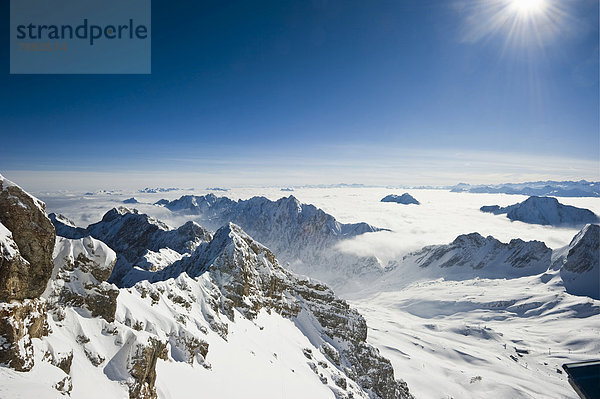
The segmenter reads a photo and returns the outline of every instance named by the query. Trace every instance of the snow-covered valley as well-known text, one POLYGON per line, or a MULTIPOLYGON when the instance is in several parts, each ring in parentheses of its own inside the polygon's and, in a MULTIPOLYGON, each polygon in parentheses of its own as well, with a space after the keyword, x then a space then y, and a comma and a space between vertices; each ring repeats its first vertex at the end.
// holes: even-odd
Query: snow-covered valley
POLYGON ((532 276, 513 279, 475 279, 459 281, 434 280, 416 283, 397 291, 358 295, 350 303, 366 318, 369 329, 369 342, 379 348, 382 354, 391 360, 395 370, 402 370, 403 376, 415 397, 432 398, 543 398, 577 398, 561 368, 564 363, 597 359, 600 355, 600 301, 566 294, 555 277, 532 276))

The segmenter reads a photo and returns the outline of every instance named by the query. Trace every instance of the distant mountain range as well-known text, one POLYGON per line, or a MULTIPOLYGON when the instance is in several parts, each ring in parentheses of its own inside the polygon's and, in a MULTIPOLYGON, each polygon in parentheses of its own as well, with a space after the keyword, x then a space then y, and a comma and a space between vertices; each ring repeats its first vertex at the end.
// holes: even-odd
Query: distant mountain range
POLYGON ((146 187, 146 188, 138 190, 139 193, 152 193, 150 194, 158 193, 162 193, 176 191, 191 191, 194 189, 190 188, 186 189, 171 187, 166 188, 160 187, 152 188, 146 187))
POLYGON ((186 195, 172 201, 162 200, 155 203, 174 212, 188 216, 201 225, 213 231, 231 222, 240 226, 251 236, 270 248, 280 260, 296 273, 308 275, 326 282, 336 288, 346 285, 349 280, 354 281, 356 276, 374 276, 383 271, 376 257, 362 257, 338 251, 335 247, 341 240, 367 233, 385 230, 365 223, 342 224, 332 216, 310 204, 303 204, 293 196, 284 197, 274 202, 264 197, 254 197, 247 200, 234 201, 226 197, 218 197, 212 194, 203 196, 186 195))
POLYGON ((460 183, 454 186, 446 187, 453 192, 488 193, 493 193, 516 194, 532 196, 582 197, 600 197, 600 182, 591 182, 584 180, 578 181, 542 181, 519 183, 508 183, 493 185, 472 185, 464 183, 460 183))

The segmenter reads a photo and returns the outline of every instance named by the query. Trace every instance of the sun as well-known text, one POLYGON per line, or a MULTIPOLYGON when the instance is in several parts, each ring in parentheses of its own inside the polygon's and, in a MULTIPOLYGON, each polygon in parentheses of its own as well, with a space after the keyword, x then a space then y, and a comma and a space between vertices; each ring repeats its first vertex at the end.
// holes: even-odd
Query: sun
POLYGON ((509 6, 512 11, 515 12, 521 16, 530 16, 543 13, 547 5, 545 0, 510 0, 510 4, 509 6))
POLYGON ((567 26, 574 21, 570 14, 568 5, 569 1, 563 0, 471 0, 462 10, 465 15, 465 41, 474 42, 497 36, 504 39, 503 52, 509 49, 530 49, 534 51, 547 47, 567 26))

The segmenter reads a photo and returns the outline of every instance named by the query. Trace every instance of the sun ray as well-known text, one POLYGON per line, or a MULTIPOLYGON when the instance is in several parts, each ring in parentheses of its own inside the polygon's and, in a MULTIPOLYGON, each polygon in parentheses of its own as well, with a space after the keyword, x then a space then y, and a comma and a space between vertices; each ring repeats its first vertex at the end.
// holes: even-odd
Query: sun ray
POLYGON ((543 48, 546 44, 553 40, 569 18, 564 9, 564 3, 557 0, 476 0, 464 10, 467 15, 467 23, 465 35, 465 41, 474 42, 490 37, 505 36, 504 50, 522 47, 534 47, 543 48))

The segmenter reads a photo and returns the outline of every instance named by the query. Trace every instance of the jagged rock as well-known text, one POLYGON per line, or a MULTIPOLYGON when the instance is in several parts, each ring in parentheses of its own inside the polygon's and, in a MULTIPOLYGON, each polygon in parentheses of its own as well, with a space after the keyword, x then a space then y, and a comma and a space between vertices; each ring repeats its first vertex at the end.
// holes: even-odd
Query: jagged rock
POLYGON ((62 306, 69 306, 87 309, 93 317, 102 317, 111 323, 114 319, 117 303, 118 289, 114 285, 106 283, 111 273, 116 260, 116 254, 105 244, 91 237, 86 237, 75 240, 58 237, 56 243, 54 254, 54 267, 53 278, 50 282, 43 296, 48 299, 49 307, 53 311, 62 306))
POLYGON ((22 302, 4 303, 0 303, 0 364, 5 365, 18 371, 28 371, 34 366, 34 353, 31 338, 40 338, 48 334, 48 326, 46 318, 46 304, 44 300, 38 299, 29 299, 22 302))
POLYGON ((43 292, 52 272, 52 254, 55 237, 55 229, 45 213, 45 204, 28 194, 15 184, 0 175, 0 224, 5 227, 0 227, 0 239, 2 243, 2 252, 0 256, 0 301, 22 300, 28 298, 36 298, 43 292), (18 249, 17 256, 14 252, 14 243, 18 249), (10 231, 11 235, 8 239, 6 230, 10 231))
POLYGON ((401 262, 393 262, 388 265, 388 270, 393 270, 404 264, 414 264, 429 272, 428 277, 436 276, 450 278, 463 276, 470 278, 474 276, 493 278, 506 278, 537 274, 545 272, 550 265, 552 252, 543 242, 537 241, 526 242, 520 239, 513 239, 508 244, 503 243, 491 236, 483 237, 477 232, 458 236, 451 244, 427 246, 404 257, 401 262))
POLYGON ((19 298, 26 292, 29 286, 29 277, 28 272, 30 268, 29 262, 22 257, 16 244, 13 239, 12 233, 0 222, 0 301, 7 301, 19 298))
POLYGON ((47 351, 43 359, 44 360, 49 362, 53 365, 63 370, 66 374, 70 374, 73 358, 73 351, 71 350, 67 352, 59 352, 57 353, 53 351, 47 351))
POLYGON ((179 335, 175 334, 170 334, 169 341, 171 345, 171 355, 174 359, 192 364, 196 361, 208 368, 210 367, 205 361, 209 346, 208 343, 195 337, 194 336, 183 331, 179 335))
POLYGON ((156 364, 158 359, 167 360, 166 347, 165 343, 156 339, 150 338, 147 346, 139 345, 135 353, 131 358, 131 367, 129 371, 136 381, 130 388, 130 399, 157 399, 155 386, 156 376, 156 364))
POLYGON ((134 285, 123 283, 123 279, 134 265, 143 266, 148 270, 159 268, 151 265, 147 256, 149 250, 155 253, 167 248, 180 254, 189 253, 195 249, 200 243, 208 241, 212 238, 211 233, 196 223, 191 221, 184 224, 177 229, 173 229, 167 225, 145 214, 140 214, 137 210, 120 207, 108 211, 103 217, 101 221, 91 225, 84 229, 67 225, 58 216, 53 219, 60 236, 74 239, 89 235, 105 243, 117 253, 118 257, 110 281, 119 285, 128 286, 134 285))
MULTIPOLYGON (((234 201, 225 197, 217 197, 211 193, 205 196, 184 196, 163 206, 173 211, 197 216, 202 225, 215 230, 231 222, 240 226, 252 236, 269 246, 300 245, 310 246, 311 250, 327 247, 343 238, 353 237, 364 233, 383 230, 364 223, 344 224, 339 222, 332 216, 310 204, 302 204, 293 196, 282 198, 276 201, 272 201, 264 197, 254 197, 248 200, 234 201)), ((273 249, 276 253, 280 251, 273 249)))
POLYGON ((127 383, 129 391, 129 397, 132 399, 156 399, 157 395, 155 386, 156 378, 156 364, 159 359, 167 360, 167 343, 153 337, 142 338, 130 333, 126 341, 118 352, 108 363, 104 369, 104 372, 110 379, 127 383))
POLYGON ((381 199, 381 202, 393 202, 406 205, 413 204, 418 205, 421 203, 409 194, 405 193, 400 196, 393 194, 391 194, 381 199))
POLYGON ((505 207, 500 207, 497 205, 480 207, 480 211, 496 214, 506 214, 511 221, 519 221, 527 223, 535 224, 559 226, 581 226, 587 223, 597 223, 600 219, 590 210, 562 204, 555 198, 549 197, 541 197, 533 196, 520 203, 505 207))
POLYGON ((75 226, 74 222, 62 214, 50 213, 48 216, 55 228, 57 236, 74 239, 79 238, 86 236, 85 229, 75 226))
POLYGON ((279 260, 294 272, 316 278, 327 283, 337 289, 352 289, 349 282, 359 278, 363 281, 377 277, 382 273, 382 267, 375 257, 365 257, 339 251, 336 246, 340 241, 363 234, 385 230, 365 223, 342 224, 331 215, 309 204, 303 204, 293 196, 285 197, 274 202, 264 197, 254 197, 247 200, 234 201, 226 197, 217 197, 212 194, 202 196, 187 195, 162 205, 174 212, 190 215, 202 225, 214 231, 230 222, 240 226, 252 237, 272 250, 279 260))
POLYGON ((70 396, 70 391, 71 393, 73 387, 72 384, 72 380, 71 376, 66 376, 61 380, 57 383, 56 383, 54 387, 58 391, 63 395, 68 396, 70 396))

